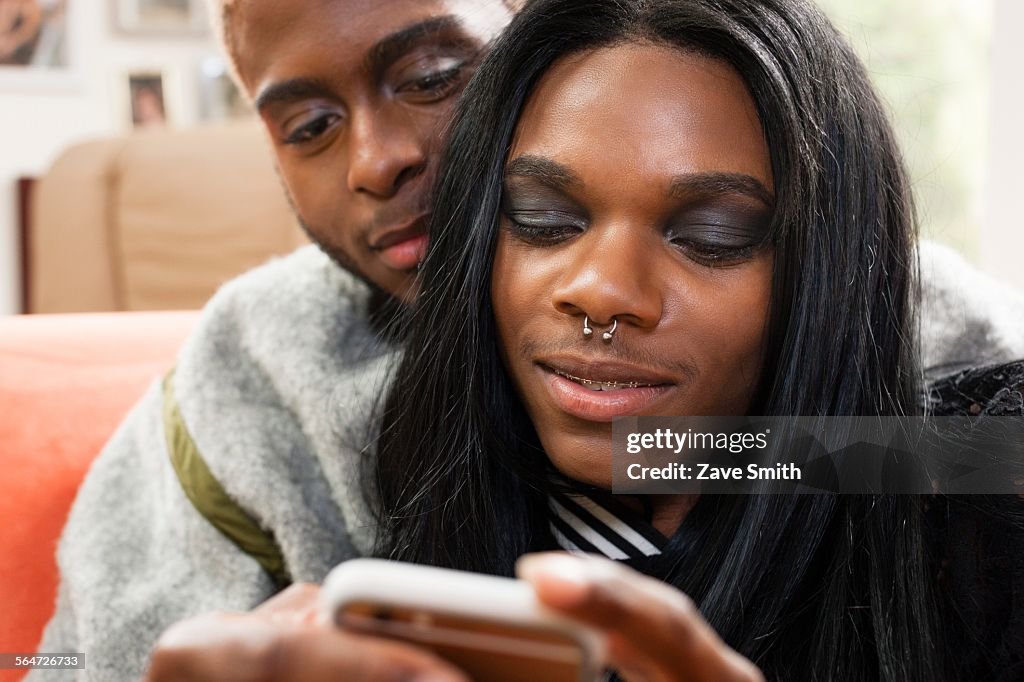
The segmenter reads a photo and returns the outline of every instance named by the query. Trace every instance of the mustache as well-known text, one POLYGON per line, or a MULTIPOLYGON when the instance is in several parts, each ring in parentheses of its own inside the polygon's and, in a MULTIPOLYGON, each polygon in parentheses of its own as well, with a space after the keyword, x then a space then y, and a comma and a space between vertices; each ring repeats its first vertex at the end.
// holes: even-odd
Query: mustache
POLYGON ((399 208, 387 206, 378 211, 360 230, 365 234, 372 233, 380 229, 390 228, 425 214, 429 215, 433 211, 429 202, 421 202, 417 205, 399 208))
POLYGON ((411 176, 404 181, 408 186, 402 188, 401 192, 405 193, 404 201, 398 198, 394 201, 388 201, 376 211, 368 223, 361 226, 364 234, 369 234, 378 230, 390 228, 424 214, 429 215, 433 212, 433 191, 438 171, 437 167, 425 167, 411 171, 411 176))
POLYGON ((523 339, 518 350, 525 358, 541 358, 560 355, 569 355, 597 362, 615 362, 633 365, 656 372, 693 378, 697 373, 696 364, 686 359, 666 359, 662 353, 656 353, 634 342, 628 343, 617 335, 611 343, 605 343, 598 339, 583 339, 580 333, 581 338, 523 339))

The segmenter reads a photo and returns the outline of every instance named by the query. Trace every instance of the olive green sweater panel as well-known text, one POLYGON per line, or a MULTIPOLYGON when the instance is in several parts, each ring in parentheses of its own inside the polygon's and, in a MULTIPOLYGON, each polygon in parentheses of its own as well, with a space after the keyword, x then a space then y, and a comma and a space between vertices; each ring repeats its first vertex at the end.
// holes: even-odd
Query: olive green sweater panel
POLYGON ((262 528, 226 491, 210 470, 184 423, 174 392, 172 370, 163 380, 163 424, 171 463, 185 494, 199 513, 232 542, 258 562, 281 589, 291 582, 281 550, 272 533, 262 528))

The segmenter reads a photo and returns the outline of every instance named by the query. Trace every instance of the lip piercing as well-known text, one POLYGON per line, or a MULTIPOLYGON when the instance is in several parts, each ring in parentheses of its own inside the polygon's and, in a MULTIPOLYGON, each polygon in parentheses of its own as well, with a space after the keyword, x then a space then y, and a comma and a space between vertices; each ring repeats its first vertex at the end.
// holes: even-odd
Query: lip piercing
MULTIPOLYGON (((618 321, 613 317, 613 323, 610 329, 602 333, 602 338, 605 342, 609 342, 613 339, 615 331, 617 330, 618 321)), ((591 337, 593 334, 593 330, 590 325, 589 317, 585 315, 583 330, 584 337, 591 337)))

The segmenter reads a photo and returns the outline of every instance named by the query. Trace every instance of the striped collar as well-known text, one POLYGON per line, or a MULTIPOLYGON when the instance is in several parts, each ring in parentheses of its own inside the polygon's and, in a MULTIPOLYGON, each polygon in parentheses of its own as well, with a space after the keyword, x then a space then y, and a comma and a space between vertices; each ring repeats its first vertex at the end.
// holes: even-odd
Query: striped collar
POLYGON ((668 541, 640 514, 625 505, 609 493, 563 493, 559 492, 550 494, 549 501, 550 515, 549 526, 555 540, 562 549, 574 554, 598 554, 614 560, 629 562, 643 561, 650 557, 660 555, 668 541))

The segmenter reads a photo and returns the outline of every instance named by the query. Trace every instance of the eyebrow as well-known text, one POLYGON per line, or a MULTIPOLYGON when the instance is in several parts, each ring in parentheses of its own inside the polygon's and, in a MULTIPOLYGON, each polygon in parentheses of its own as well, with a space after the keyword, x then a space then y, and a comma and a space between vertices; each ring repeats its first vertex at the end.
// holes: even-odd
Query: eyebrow
MULTIPOLYGON (((755 199, 769 208, 774 207, 774 196, 761 181, 750 175, 742 173, 715 171, 689 173, 672 177, 668 194, 679 199, 695 195, 706 197, 726 196, 739 194, 755 199)), ((582 183, 579 178, 569 167, 544 157, 523 154, 506 164, 505 175, 535 179, 553 189, 564 192, 582 183)))
POLYGON ((553 189, 564 191, 580 184, 580 179, 573 171, 566 166, 547 158, 533 155, 522 155, 512 160, 506 165, 505 172, 506 177, 511 176, 524 177, 537 180, 553 189))
POLYGON ((256 97, 254 101, 254 106, 257 111, 262 112, 268 107, 279 104, 299 101, 305 99, 331 96, 332 91, 329 84, 319 79, 313 78, 295 78, 271 84, 262 90, 256 97))
POLYGON ((461 21, 453 15, 447 15, 432 18, 407 26, 381 39, 368 52, 365 61, 366 71, 378 77, 399 58, 425 43, 435 42, 450 47, 461 48, 475 53, 480 51, 480 47, 467 37, 461 21))
MULTIPOLYGON (((461 22, 456 16, 440 16, 409 25, 384 37, 373 46, 366 55, 364 67, 377 78, 396 60, 424 43, 435 42, 477 53, 481 48, 466 36, 461 22)), ((254 99, 254 107, 260 112, 273 105, 285 104, 311 98, 332 97, 333 90, 330 84, 321 79, 304 77, 285 80, 271 84, 262 90, 254 99)))
POLYGON ((761 181, 750 175, 744 173, 713 171, 692 173, 676 176, 671 182, 669 192, 670 196, 684 198, 693 195, 708 197, 735 195, 742 195, 756 200, 772 209, 775 202, 774 196, 761 181))

